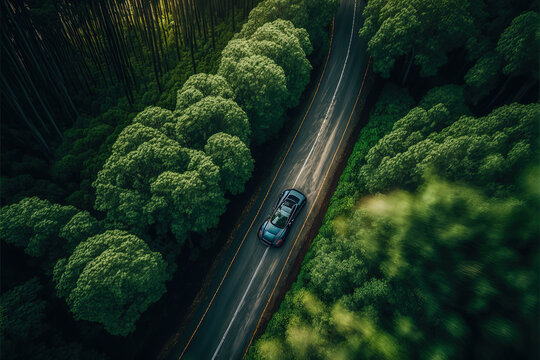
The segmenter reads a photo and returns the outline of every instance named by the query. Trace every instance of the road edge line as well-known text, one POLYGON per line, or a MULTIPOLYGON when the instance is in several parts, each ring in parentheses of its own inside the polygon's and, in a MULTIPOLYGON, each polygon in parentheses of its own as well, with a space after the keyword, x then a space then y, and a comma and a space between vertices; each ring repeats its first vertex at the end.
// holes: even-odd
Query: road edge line
POLYGON ((243 360, 245 358, 254 338, 264 314, 270 302, 280 280, 282 276, 284 270, 288 262, 298 240, 307 222, 323 188, 330 170, 332 167, 337 153, 341 146, 342 141, 346 133, 350 123, 350 121, 355 111, 356 106, 360 97, 369 68, 371 64, 371 58, 370 56, 364 75, 361 87, 359 91, 354 105, 348 120, 346 127, 343 132, 339 143, 334 154, 330 165, 327 170, 321 186, 304 222, 300 231, 295 240, 281 271, 263 311, 260 316, 255 330, 253 333, 249 343, 242 357, 243 360))
POLYGON ((316 89, 311 101, 301 122, 282 161, 281 162, 279 167, 257 212, 252 221, 232 259, 211 300, 199 322, 183 350, 178 359, 180 360, 183 356, 197 332, 200 326, 213 302, 233 263, 246 238, 254 223, 274 183, 287 156, 290 151, 299 132, 318 92, 318 90, 324 76, 327 64, 331 53, 334 30, 334 17, 332 20, 332 29, 329 49, 323 70, 316 89))

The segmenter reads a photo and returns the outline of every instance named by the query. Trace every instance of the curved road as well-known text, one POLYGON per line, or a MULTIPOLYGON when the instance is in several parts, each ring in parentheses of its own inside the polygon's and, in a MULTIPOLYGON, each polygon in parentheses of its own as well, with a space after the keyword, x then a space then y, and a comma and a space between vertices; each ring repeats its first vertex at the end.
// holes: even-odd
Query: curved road
POLYGON ((352 126, 350 122, 365 78, 368 60, 363 42, 358 36, 364 4, 362 0, 342 0, 336 17, 330 54, 318 85, 303 112, 303 119, 281 163, 277 164, 272 177, 243 219, 217 270, 208 292, 180 337, 179 351, 170 355, 169 359, 239 359, 244 356, 261 322, 261 318, 277 288, 299 253, 299 241, 305 241, 305 234, 314 216, 313 207, 321 201, 319 194, 334 162, 343 150, 342 140, 350 135, 352 126), (257 232, 260 225, 271 212, 274 204, 282 190, 293 187, 299 189, 307 196, 307 204, 297 218, 283 247, 277 249, 264 246, 257 238, 257 232))

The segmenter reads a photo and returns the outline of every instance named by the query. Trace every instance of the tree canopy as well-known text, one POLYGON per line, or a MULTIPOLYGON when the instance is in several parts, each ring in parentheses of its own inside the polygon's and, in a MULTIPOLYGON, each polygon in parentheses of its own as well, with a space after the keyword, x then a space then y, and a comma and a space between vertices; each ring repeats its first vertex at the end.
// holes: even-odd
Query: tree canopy
POLYGON ((309 80, 312 67, 307 58, 313 49, 307 33, 303 28, 296 29, 290 21, 278 19, 272 22, 266 23, 255 31, 253 35, 249 37, 249 45, 254 54, 265 56, 273 60, 276 64, 282 68, 285 74, 289 100, 287 107, 293 107, 298 105, 300 97, 309 80))
POLYGON ((436 128, 449 121, 449 113, 444 105, 439 104, 426 111, 420 108, 415 108, 395 124, 393 130, 371 149, 366 157, 366 163, 360 171, 360 181, 371 192, 390 190, 398 186, 413 189, 421 182, 423 175, 432 172, 448 179, 465 181, 485 188, 492 193, 496 192, 502 184, 512 184, 515 180, 515 173, 527 163, 537 151, 536 136, 538 129, 537 119, 539 115, 540 108, 538 104, 524 105, 516 104, 500 107, 484 118, 463 117, 438 132, 436 128))
POLYGON ((231 99, 234 95, 229 85, 225 79, 218 75, 202 73, 191 75, 183 84, 181 89, 177 91, 176 111, 182 111, 197 102, 208 96, 218 96, 225 99, 231 99))
POLYGON ((234 195, 240 193, 244 190, 244 184, 251 176, 254 167, 254 163, 249 148, 238 137, 223 133, 216 133, 209 138, 204 148, 205 153, 211 158, 213 163, 219 167, 221 183, 224 190, 229 192, 234 195))
POLYGON ((102 225, 87 212, 79 212, 74 206, 64 206, 52 203, 47 200, 42 200, 36 197, 22 199, 20 202, 0 208, 0 237, 8 243, 16 246, 23 247, 25 252, 32 256, 45 257, 45 269, 53 266, 57 259, 70 253, 78 243, 97 233, 102 225))
POLYGON ((236 36, 236 38, 248 38, 266 23, 279 19, 287 20, 292 22, 296 28, 301 28, 306 29, 309 34, 310 39, 314 46, 319 49, 325 46, 327 37, 323 29, 329 24, 339 5, 339 1, 331 0, 267 0, 259 3, 250 13, 247 21, 243 26, 241 30, 236 36))
MULTIPOLYGON (((520 15, 513 19, 511 25, 503 31, 497 45, 497 50, 506 61, 502 71, 506 74, 521 74, 523 73, 530 74, 532 69, 538 69, 539 63, 538 55, 540 47, 540 30, 538 26, 540 20, 540 16, 537 12, 529 11, 520 15)), ((536 70, 531 73, 538 73, 536 70)))
POLYGON ((247 115, 238 105, 234 100, 218 97, 208 96, 186 108, 177 118, 175 128, 175 137, 181 145, 191 148, 198 149, 202 149, 209 137, 218 132, 225 132, 231 135, 239 137, 246 145, 249 145, 250 137, 250 126, 247 115))
POLYGON ((533 319, 538 312, 539 303, 534 284, 538 284, 539 278, 535 266, 538 262, 538 225, 537 192, 530 188, 524 190, 518 198, 489 199, 476 189, 438 181, 429 181, 418 194, 400 193, 368 198, 348 218, 333 218, 333 224, 318 235, 300 278, 301 288, 296 285, 268 326, 267 333, 256 344, 251 356, 258 358, 306 358, 331 359, 340 354, 345 358, 383 358, 478 357, 499 358, 501 354, 532 355, 538 333, 538 324, 533 319))
POLYGON ((70 245, 70 249, 74 249, 76 245, 92 236, 102 232, 103 228, 103 224, 90 215, 89 211, 81 211, 77 213, 60 229, 59 236, 65 239, 70 245))
MULTIPOLYGON (((233 100, 220 97, 208 96, 180 111, 173 112, 157 107, 149 107, 137 115, 131 124, 124 129, 113 146, 111 154, 94 183, 96 190, 96 209, 105 211, 109 222, 120 227, 126 227, 141 235, 151 228, 159 235, 174 234, 179 244, 183 244, 190 232, 202 232, 215 225, 225 209, 224 191, 239 192, 253 170, 253 161, 246 144, 250 138, 250 130, 246 114, 233 100), (230 134, 226 141, 210 141, 213 136, 223 132, 230 134), (225 154, 234 155, 232 159, 225 161, 225 154), (208 156, 201 152, 207 147, 208 156), (227 148, 225 142, 233 147, 227 148)), ((204 76, 202 82, 206 82, 209 78, 204 76)), ((201 83, 195 79, 191 83, 201 83)), ((216 138, 227 139, 222 135, 216 138)))
POLYGON ((408 55, 420 67, 422 76, 435 75, 438 68, 447 62, 447 52, 464 45, 469 37, 475 31, 473 18, 469 11, 469 1, 465 0, 416 0, 412 1, 398 0, 371 0, 366 6, 363 13, 365 20, 359 34, 368 41, 368 50, 373 57, 373 67, 375 71, 380 73, 387 78, 397 59, 402 56, 408 55))
POLYGON ((280 129, 283 123, 283 114, 285 109, 293 107, 297 105, 303 90, 309 81, 311 66, 307 58, 313 49, 307 33, 304 29, 295 28, 292 22, 279 19, 264 24, 252 32, 229 42, 222 52, 222 57, 218 74, 224 77, 230 84, 234 92, 235 99, 246 112, 251 123, 254 143, 259 145, 280 129))
POLYGON ((226 78, 235 92, 235 99, 246 113, 251 123, 252 137, 254 143, 259 145, 280 129, 283 123, 284 106, 287 101, 287 91, 285 74, 282 68, 277 65, 268 57, 257 55, 253 55, 236 61, 223 56, 219 74, 226 78), (222 69, 231 61, 236 65, 230 73, 224 73, 222 69))
MULTIPOLYGON (((326 54, 327 26, 339 2, 335 0, 295 1, 287 12, 307 29, 292 24, 278 7, 288 2, 269 0, 255 2, 263 11, 250 17, 250 33, 231 43, 223 57, 229 60, 229 70, 218 74, 221 52, 254 3, 247 0, 196 2, 182 1, 141 3, 136 1, 109 2, 7 1, 3 6, 9 29, 5 35, 6 64, 11 71, 5 82, 7 125, 2 133, 3 153, 1 185, 2 204, 11 204, 0 209, 0 238, 37 258, 30 258, 8 245, 10 287, 33 275, 37 264, 47 270, 41 278, 10 289, 0 299, 0 326, 4 340, 1 351, 11 359, 103 359, 91 346, 106 352, 114 358, 142 356, 149 330, 144 327, 113 347, 108 346, 109 334, 125 336, 134 332, 136 320, 165 293, 165 283, 178 268, 187 273, 195 266, 191 261, 201 256, 205 262, 214 251, 208 248, 223 231, 216 227, 228 201, 225 196, 240 194, 255 168, 249 145, 262 143, 280 130, 287 109, 298 105, 312 68, 308 58, 314 49, 326 54), (58 296, 65 300, 73 316, 65 315, 65 307, 49 292, 54 285, 58 296)), ((162 316, 164 311, 153 307, 152 315, 162 316)))
POLYGON ((1 320, 0 331, 2 335, 2 355, 11 358, 15 358, 17 351, 26 345, 28 341, 34 341, 46 331, 45 316, 46 302, 41 298, 40 294, 44 289, 37 278, 34 278, 3 293, 0 299, 1 320))
POLYGON ((165 292, 165 283, 167 279, 166 264, 159 253, 151 251, 143 240, 124 231, 116 230, 110 230, 90 238, 78 245, 70 257, 59 260, 54 269, 54 278, 58 295, 65 298, 76 319, 80 319, 102 323, 107 331, 114 335, 126 335, 135 329, 135 323, 142 312, 146 310, 148 306, 158 300, 165 292))
POLYGON ((481 56, 476 62, 468 71, 465 76, 465 82, 472 88, 471 95, 474 103, 476 102, 490 93, 495 88, 501 69, 502 62, 501 57, 496 51, 490 51, 481 56))

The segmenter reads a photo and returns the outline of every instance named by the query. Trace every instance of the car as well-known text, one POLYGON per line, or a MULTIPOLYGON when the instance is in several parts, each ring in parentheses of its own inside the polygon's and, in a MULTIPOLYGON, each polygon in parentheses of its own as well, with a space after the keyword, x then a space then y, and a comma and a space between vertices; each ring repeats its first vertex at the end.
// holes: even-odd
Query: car
POLYGON ((273 247, 278 247, 282 246, 291 226, 299 213, 306 203, 306 196, 299 191, 294 189, 287 189, 281 193, 273 209, 272 213, 259 228, 258 237, 265 245, 273 247))

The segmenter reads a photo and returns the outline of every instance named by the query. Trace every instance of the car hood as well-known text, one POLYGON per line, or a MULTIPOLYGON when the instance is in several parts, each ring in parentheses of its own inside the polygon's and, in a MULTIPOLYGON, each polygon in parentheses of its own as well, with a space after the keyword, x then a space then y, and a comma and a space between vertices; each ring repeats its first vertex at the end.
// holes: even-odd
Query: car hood
POLYGON ((281 236, 283 233, 285 229, 284 228, 280 228, 274 225, 268 220, 263 224, 262 231, 262 236, 265 240, 270 241, 278 240, 281 236))

